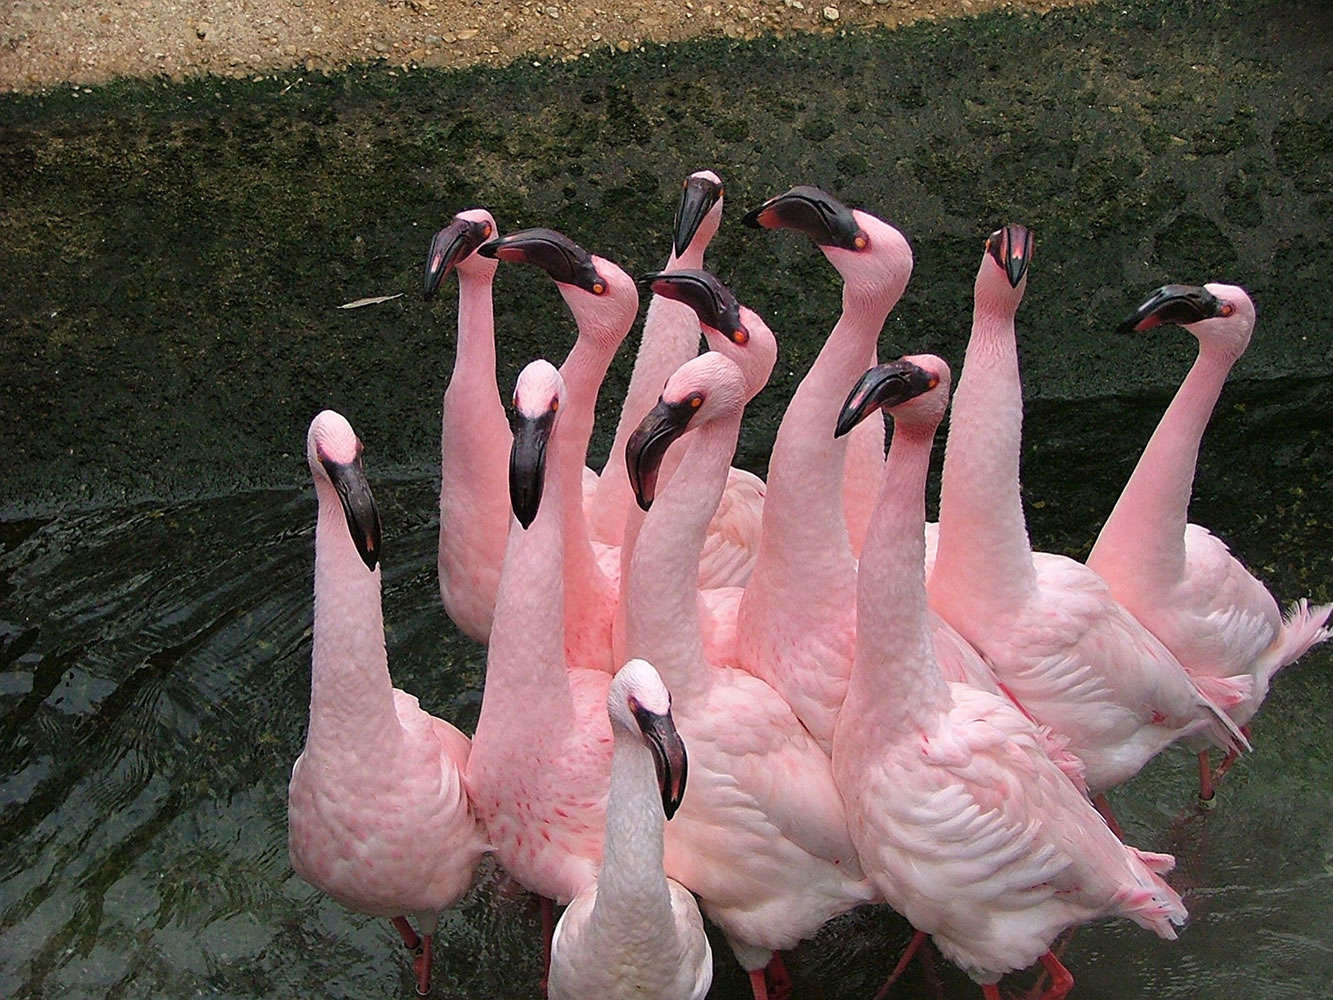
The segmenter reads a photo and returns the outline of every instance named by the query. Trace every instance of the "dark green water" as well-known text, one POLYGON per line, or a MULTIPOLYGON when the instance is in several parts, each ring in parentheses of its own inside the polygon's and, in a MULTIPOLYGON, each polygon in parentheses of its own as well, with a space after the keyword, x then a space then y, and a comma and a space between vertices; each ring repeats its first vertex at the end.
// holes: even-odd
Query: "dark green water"
MULTIPOLYGON (((882 340, 882 353, 934 351, 959 364, 983 235, 1009 218, 1033 225, 1038 248, 1019 325, 1028 400, 1023 477, 1034 545, 1082 555, 1193 353, 1178 330, 1125 339, 1107 332, 1148 290, 1166 281, 1234 280, 1252 290, 1260 325, 1206 437, 1191 517, 1221 535, 1282 599, 1333 600, 1333 301, 1327 291, 1333 223, 1333 14, 1301 3, 1145 0, 1026 20, 1001 16, 856 37, 685 46, 555 68, 403 76, 372 69, 329 79, 117 85, 89 94, 0 99, 0 454, 0 768, 0 997, 333 997, 410 996, 407 960, 387 924, 346 913, 294 878, 285 859, 285 782, 302 740, 308 695, 313 502, 301 453, 309 417, 332 404, 360 431, 385 523, 385 607, 394 680, 467 730, 477 715, 485 651, 454 633, 439 607, 435 571, 439 401, 452 360, 453 302, 419 302, 420 268, 430 236, 458 208, 485 203, 505 228, 551 224, 640 273, 661 264, 680 178, 709 165, 728 181, 729 209, 709 262, 779 333, 782 356, 741 437, 741 462, 761 471, 782 408, 837 313, 837 285, 825 261, 798 237, 741 230, 740 212, 797 182, 814 182, 899 224, 916 250, 915 275, 882 340), (337 303, 402 290, 404 299, 347 313, 337 303)), ((1333 983, 1333 759, 1326 718, 1333 695, 1333 651, 1323 647, 1279 678, 1255 725, 1255 750, 1228 775, 1215 813, 1193 812, 1193 760, 1169 752, 1112 798, 1136 846, 1174 852, 1192 920, 1175 944, 1120 923, 1081 930, 1065 953, 1081 998, 1314 998, 1333 983)), ((492 875, 446 921, 438 954, 438 997, 534 997, 538 923, 526 900, 492 875)), ((880 909, 840 919, 788 958, 800 998, 868 998, 908 938, 903 922, 880 909)), ((553 288, 532 271, 504 267, 496 287, 502 390, 532 356, 562 357, 572 330, 553 288)), ((603 456, 633 354, 629 343, 608 379, 596 447, 603 456)), ((713 997, 746 997, 737 968, 723 957, 713 997)), ((956 973, 942 968, 948 996, 976 994, 956 973)), ((925 996, 916 970, 894 996, 925 996)))

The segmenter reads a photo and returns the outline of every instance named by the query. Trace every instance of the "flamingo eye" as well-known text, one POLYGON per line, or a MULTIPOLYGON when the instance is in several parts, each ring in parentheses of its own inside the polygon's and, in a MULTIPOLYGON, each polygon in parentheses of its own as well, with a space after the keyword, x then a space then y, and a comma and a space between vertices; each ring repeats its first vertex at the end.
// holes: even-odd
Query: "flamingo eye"
POLYGON ((742 346, 747 345, 750 335, 743 327, 739 327, 730 333, 730 339, 736 344, 742 346))
POLYGON ((1230 316, 1235 312, 1235 308, 1233 304, 1229 302, 1224 302, 1221 307, 1220 311, 1220 315, 1224 317, 1230 316))
POLYGON ((559 398, 552 398, 550 405, 550 411, 554 412, 558 411, 560 404, 559 398))
POLYGON ((600 281, 595 281, 592 286, 592 291, 594 294, 599 296, 604 294, 606 290, 606 285, 600 281))
POLYGON ((863 233, 858 232, 853 240, 854 247, 858 250, 864 250, 869 244, 868 237, 863 233))
POLYGON ((484 223, 483 234, 484 232, 484 237, 489 238, 492 234, 492 225, 488 222, 484 223))
POLYGON ((703 398, 702 394, 696 392, 689 397, 689 404, 694 410, 702 406, 703 398))

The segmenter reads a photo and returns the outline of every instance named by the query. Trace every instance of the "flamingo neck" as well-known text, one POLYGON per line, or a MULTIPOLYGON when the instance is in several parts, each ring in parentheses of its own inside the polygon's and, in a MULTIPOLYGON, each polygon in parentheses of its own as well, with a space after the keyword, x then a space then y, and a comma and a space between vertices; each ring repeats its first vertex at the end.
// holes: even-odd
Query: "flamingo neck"
POLYGON ((369 571, 352 542, 343 510, 331 485, 318 482, 319 508, 315 539, 314 603, 311 693, 307 749, 363 755, 371 750, 389 752, 401 741, 386 653, 380 593, 380 571, 369 571))
POLYGON ((504 424, 504 412, 495 379, 496 361, 492 295, 493 273, 477 273, 459 270, 458 334, 453 373, 445 397, 447 405, 451 395, 463 395, 474 401, 474 405, 492 405, 500 420, 504 424))
POLYGON ((962 371, 955 393, 941 484, 939 544, 931 585, 933 595, 937 587, 953 601, 988 607, 1020 601, 1034 584, 1035 573, 1020 495, 1019 474, 1022 422, 1022 400, 1013 316, 978 304, 962 371))
MULTIPOLYGON (((486 730, 494 729, 496 739, 535 745, 564 738, 574 725, 574 710, 565 664, 563 500, 558 464, 547 461, 547 480, 538 514, 526 531, 512 516, 497 592, 493 626, 490 635, 482 706, 476 733, 484 743, 486 730), (530 725, 532 718, 540 718, 541 725, 530 725)), ((553 444, 559 441, 558 429, 553 444)))
POLYGON ((613 941, 648 943, 660 942, 673 926, 670 895, 663 867, 665 818, 652 754, 638 736, 614 727, 603 858, 591 920, 598 933, 613 941))
POLYGON ((673 696, 682 702, 705 691, 711 677, 704 659, 698 607, 699 560, 710 520, 716 510, 726 484, 727 471, 739 434, 740 412, 729 419, 716 419, 693 432, 694 440, 672 478, 664 485, 644 519, 636 539, 631 560, 626 613, 626 655, 645 658, 655 665, 673 696))
POLYGON ((952 700, 935 658, 928 619, 924 574, 925 489, 934 429, 900 426, 895 429, 859 565, 857 585, 857 632, 853 668, 842 716, 852 713, 851 724, 858 733, 932 732, 941 713, 947 710, 952 700))
POLYGON ((1201 440, 1235 358, 1201 344, 1198 356, 1151 437, 1088 557, 1088 565, 1109 579, 1131 572, 1139 578, 1150 577, 1167 581, 1179 579, 1185 560, 1184 533, 1201 440))

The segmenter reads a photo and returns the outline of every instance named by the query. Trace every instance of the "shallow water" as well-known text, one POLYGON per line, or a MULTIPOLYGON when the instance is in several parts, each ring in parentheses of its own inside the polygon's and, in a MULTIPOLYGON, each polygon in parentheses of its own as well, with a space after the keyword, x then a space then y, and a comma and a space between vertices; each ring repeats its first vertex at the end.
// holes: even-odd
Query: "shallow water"
MULTIPOLYGON (((4 762, 0 822, 5 850, 0 866, 0 995, 11 997, 398 997, 411 995, 407 959, 387 922, 349 914, 299 881, 288 868, 285 841, 285 782, 303 738, 308 694, 313 497, 307 488, 1 523, 0 738, 4 762)), ((1081 998, 1241 996, 1275 998, 1320 996, 1333 974, 1333 801, 1323 709, 1333 694, 1333 658, 1323 648, 1281 677, 1255 726, 1256 750, 1228 775, 1214 813, 1193 810, 1193 760, 1170 752, 1112 797, 1133 844, 1176 853, 1180 865, 1170 881, 1184 893, 1193 917, 1177 943, 1164 942, 1125 922, 1080 930, 1065 953, 1081 998)), ((1303 418, 1250 401, 1220 416, 1216 442, 1228 461, 1203 464, 1197 509, 1230 526, 1236 550, 1275 575, 1283 597, 1313 568, 1327 579, 1329 533, 1309 534, 1327 519, 1319 471, 1328 455, 1327 436, 1313 429, 1307 398, 1303 418)), ((420 479, 375 484, 386 527, 383 592, 394 681, 470 732, 477 714, 485 652, 452 630, 439 606, 435 579, 436 483, 420 479)), ((436 996, 467 998, 536 996, 538 923, 529 901, 490 870, 440 932, 436 996)), ((1101 428, 1123 424, 1145 433, 1158 402, 1042 408, 1030 416, 1026 482, 1037 543, 1076 552, 1094 527, 1078 490, 1101 485, 1077 467, 1101 428)), ((788 958, 800 998, 869 997, 908 937, 907 925, 885 910, 863 910, 835 922, 788 958)), ((720 945, 715 998, 748 996, 737 968, 720 945)), ((894 996, 929 996, 915 968, 894 996)), ((970 989, 959 973, 938 963, 950 996, 970 989)), ((374 481, 374 442, 366 442, 374 481)), ((1327 385, 1313 393, 1327 407, 1327 385)))

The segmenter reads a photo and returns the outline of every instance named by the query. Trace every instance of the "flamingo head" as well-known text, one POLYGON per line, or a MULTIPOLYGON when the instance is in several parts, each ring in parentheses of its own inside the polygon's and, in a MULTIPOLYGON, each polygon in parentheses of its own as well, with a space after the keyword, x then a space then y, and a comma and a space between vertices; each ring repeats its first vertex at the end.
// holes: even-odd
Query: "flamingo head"
POLYGON ((307 434, 307 458, 322 506, 336 497, 344 515, 349 533, 359 555, 369 570, 374 571, 378 563, 381 540, 381 520, 361 461, 362 445, 348 421, 340 414, 332 410, 323 410, 313 419, 307 434))
POLYGON ((985 243, 985 249, 974 286, 977 299, 997 301, 1001 306, 1016 310, 1025 290, 1027 272, 1034 246, 1032 233, 1026 226, 1011 222, 990 234, 985 243))
POLYGON ((424 296, 428 301, 436 293, 443 279, 455 268, 471 267, 493 271, 496 265, 486 258, 477 256, 475 252, 481 245, 494 236, 497 230, 494 219, 488 211, 478 208, 458 213, 449 225, 436 234, 432 241, 425 268, 424 296))
POLYGON ((535 228, 510 233, 479 248, 479 254, 504 260, 529 263, 541 267, 557 284, 560 292, 578 323, 581 336, 590 336, 603 348, 614 351, 624 339, 633 323, 638 309, 638 291, 632 278, 614 262, 592 254, 564 235, 551 229, 535 228))
POLYGON ((670 695, 655 668, 644 659, 630 659, 617 672, 608 689, 607 706, 612 727, 641 739, 653 757, 665 816, 671 820, 681 803, 685 790, 688 766, 686 749, 672 719, 670 695))
POLYGON ((745 224, 758 227, 793 229, 804 233, 815 242, 842 277, 847 291, 861 298, 870 298, 885 308, 892 308, 905 289, 913 264, 912 252, 905 238, 896 228, 869 213, 849 208, 832 196, 815 187, 799 186, 768 201, 744 217, 745 224))
POLYGON ((1238 358, 1247 348, 1254 328, 1255 314, 1253 303, 1243 289, 1232 285, 1210 283, 1203 286, 1167 285, 1158 289, 1118 326, 1118 332, 1141 332, 1165 324, 1181 325, 1206 346, 1215 348, 1233 359, 1238 358))
POLYGON ((546 360, 534 360, 520 372, 514 394, 513 437, 509 470, 510 499, 514 515, 525 530, 529 527, 538 513, 543 493, 547 450, 565 394, 564 382, 557 369, 546 360))
POLYGON ((723 417, 738 415, 746 402, 747 388, 744 374, 734 361, 711 350, 688 361, 668 379, 658 403, 644 418, 627 441, 625 454, 628 476, 640 507, 647 512, 655 496, 658 472, 663 458, 670 445, 688 431, 723 417))
POLYGON ((949 399, 950 371, 944 360, 932 355, 906 357, 872 367, 856 383, 843 406, 836 425, 835 438, 844 435, 871 413, 880 410, 890 412, 897 424, 925 426, 933 431, 942 418, 949 399))
POLYGON ((776 361, 777 345, 773 334, 758 314, 741 304, 727 286, 709 272, 701 269, 682 269, 649 275, 642 280, 654 293, 689 305, 697 315, 710 348, 728 357, 742 369, 748 385, 747 402, 766 385, 776 361))
POLYGON ((720 225, 723 206, 723 182, 712 170, 700 170, 686 178, 677 208, 673 226, 673 256, 678 259, 690 252, 698 262, 702 262, 704 250, 715 235, 720 225))

